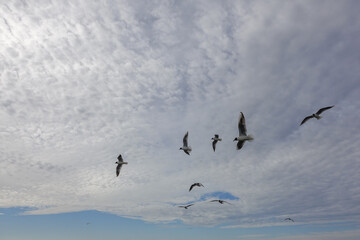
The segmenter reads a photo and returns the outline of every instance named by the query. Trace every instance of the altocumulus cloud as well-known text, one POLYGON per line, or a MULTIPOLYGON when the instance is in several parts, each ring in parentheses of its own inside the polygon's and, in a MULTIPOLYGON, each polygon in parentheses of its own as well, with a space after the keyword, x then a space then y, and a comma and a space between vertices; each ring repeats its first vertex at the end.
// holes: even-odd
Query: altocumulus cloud
POLYGON ((145 1, 106 1, 101 3, 78 0, 69 2, 53 1, 8 1, 0 5, 0 207, 28 206, 33 209, 23 214, 45 214, 94 209, 153 222, 169 222, 179 220, 189 224, 207 225, 226 224, 232 227, 276 225, 287 215, 302 223, 350 220, 358 222, 360 213, 359 162, 359 66, 360 18, 356 10, 360 7, 358 1, 278 1, 274 2, 256 1, 165 1, 155 4, 145 1), (237 136, 237 122, 240 110, 245 114, 248 131, 254 134, 255 141, 244 145, 242 151, 236 151, 232 139, 237 136), (231 205, 216 205, 206 202, 202 196, 220 191, 230 196, 231 205), (326 105, 336 105, 319 121, 314 120, 298 127, 303 117, 326 105), (186 130, 193 151, 190 157, 178 150, 186 130), (119 153, 130 163, 123 168, 119 178, 115 177, 115 161, 119 153), (217 132, 224 140, 218 144, 216 154, 211 149, 211 137, 217 132), (188 212, 173 206, 188 202, 196 203, 188 212), (188 192, 188 187, 195 182, 202 182, 207 187, 188 192))

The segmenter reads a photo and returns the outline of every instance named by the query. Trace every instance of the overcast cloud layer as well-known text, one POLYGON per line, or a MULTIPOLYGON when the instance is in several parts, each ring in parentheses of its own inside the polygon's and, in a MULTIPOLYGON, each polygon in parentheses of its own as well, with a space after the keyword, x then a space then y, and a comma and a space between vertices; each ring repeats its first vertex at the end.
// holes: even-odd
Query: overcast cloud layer
POLYGON ((360 73, 360 1, 160 1, 156 3, 151 1, 35 1, 7 1, 0 6, 0 207, 26 206, 34 209, 23 214, 47 214, 94 209, 153 222, 183 221, 187 224, 204 225, 226 224, 229 228, 279 225, 284 217, 292 217, 299 223, 320 223, 344 221, 360 222, 360 123, 359 119, 360 73), (240 111, 245 114, 248 132, 255 136, 254 142, 246 142, 241 151, 236 150, 237 123, 240 111), (333 109, 326 111, 320 121, 313 119, 299 127, 302 118, 328 105, 336 105, 333 109), (234 197, 226 199, 234 205, 209 204, 214 192, 231 193, 234 197), (187 130, 193 151, 190 157, 178 150, 187 130), (116 158, 120 152, 129 164, 123 167, 119 178, 115 177, 116 158), (216 153, 212 151, 210 138, 217 132, 224 140, 218 143, 216 153), (206 186, 188 192, 189 185, 199 181, 206 186), (175 206, 190 202, 197 203, 186 211, 175 206))

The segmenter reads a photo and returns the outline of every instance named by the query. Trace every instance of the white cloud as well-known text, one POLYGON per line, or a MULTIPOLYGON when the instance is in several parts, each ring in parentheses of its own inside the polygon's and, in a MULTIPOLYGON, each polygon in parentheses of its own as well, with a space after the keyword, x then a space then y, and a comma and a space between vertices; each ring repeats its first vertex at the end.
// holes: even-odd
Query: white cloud
POLYGON ((73 4, 46 2, 10 2, 0 7, 0 73, 0 207, 27 206, 39 208, 25 214, 45 214, 94 209, 153 222, 183 221, 188 224, 211 225, 226 223, 236 226, 278 225, 285 215, 304 223, 350 219, 359 222, 359 147, 358 129, 359 61, 357 34, 359 16, 350 2, 328 2, 325 8, 322 2, 221 2, 166 2, 156 5, 145 2, 129 2, 123 1, 100 4, 81 1, 73 4), (233 139, 237 134, 237 122, 240 110, 245 114, 248 132, 254 134, 255 141, 245 144, 241 151, 236 151, 233 139), (199 201, 203 194, 216 191, 229 192, 240 199, 232 201, 233 206, 215 205, 199 201), (299 128, 301 119, 321 107, 334 104, 334 108, 326 112, 320 121, 312 120, 299 128), (190 157, 178 150, 186 130, 193 151, 190 157), (115 177, 115 161, 120 152, 129 164, 123 167, 119 178, 115 177), (212 152, 210 138, 217 132, 224 140, 218 144, 216 153, 212 152), (172 205, 198 201, 192 208, 184 211, 172 205), (188 187, 194 182, 202 182, 206 187, 188 193, 188 187))

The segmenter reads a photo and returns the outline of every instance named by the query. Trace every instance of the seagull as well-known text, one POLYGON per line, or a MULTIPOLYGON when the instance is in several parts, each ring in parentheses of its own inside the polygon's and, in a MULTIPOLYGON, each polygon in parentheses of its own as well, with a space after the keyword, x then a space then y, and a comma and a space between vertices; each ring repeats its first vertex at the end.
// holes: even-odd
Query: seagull
POLYGON ((195 204, 188 204, 190 205, 182 206, 177 206, 181 208, 187 209, 191 206, 195 204))
POLYGON ((116 176, 119 176, 120 170, 123 164, 128 164, 128 162, 124 162, 122 157, 121 154, 120 154, 117 159, 118 159, 118 161, 114 163, 118 164, 116 168, 116 176))
POLYGON ((334 106, 325 107, 320 109, 315 113, 309 116, 305 117, 303 121, 301 122, 300 126, 306 122, 308 120, 312 118, 316 118, 318 120, 322 118, 322 116, 320 116, 321 113, 327 110, 332 108, 333 107, 335 106, 333 105, 334 106))
POLYGON ((245 141, 251 141, 254 139, 252 135, 247 135, 246 125, 245 122, 245 118, 242 112, 240 112, 240 116, 238 124, 239 133, 239 137, 237 137, 232 141, 238 141, 237 146, 237 150, 240 150, 242 147, 245 141))
POLYGON ((290 218, 286 218, 282 221, 290 221, 294 222, 294 220, 290 218))
POLYGON ((213 140, 212 145, 214 151, 215 153, 216 144, 218 141, 222 141, 222 139, 218 137, 220 136, 218 134, 214 134, 216 135, 212 138, 210 139, 213 140))
POLYGON ((209 202, 219 202, 220 204, 227 203, 231 205, 232 205, 232 204, 224 200, 212 200, 209 202))
POLYGON ((192 150, 191 146, 188 146, 188 132, 186 132, 185 136, 184 134, 183 143, 183 147, 179 147, 181 148, 178 150, 183 150, 186 154, 190 155, 190 153, 192 150))
POLYGON ((201 183, 195 183, 191 185, 189 191, 190 192, 193 188, 194 187, 196 186, 201 187, 201 186, 204 187, 201 183))

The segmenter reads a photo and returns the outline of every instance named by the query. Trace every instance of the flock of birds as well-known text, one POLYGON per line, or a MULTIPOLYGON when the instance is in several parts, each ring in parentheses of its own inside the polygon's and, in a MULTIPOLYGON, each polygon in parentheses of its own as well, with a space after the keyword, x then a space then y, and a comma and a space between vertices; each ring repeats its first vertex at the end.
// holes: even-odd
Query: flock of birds
MULTIPOLYGON (((252 141, 254 138, 251 134, 247 135, 247 131, 246 126, 244 114, 240 111, 240 116, 238 124, 239 136, 234 139, 233 141, 237 141, 237 150, 240 150, 243 146, 246 140, 247 141, 252 141)), ((190 153, 192 150, 191 146, 188 145, 188 133, 187 131, 183 138, 183 146, 178 150, 183 150, 186 154, 190 155, 190 153)), ((210 139, 213 140, 212 145, 214 151, 215 151, 217 142, 222 140, 219 136, 218 134, 215 134, 213 138, 210 139)))
MULTIPOLYGON (((240 111, 240 117, 238 123, 239 136, 235 137, 233 141, 238 141, 236 146, 237 150, 241 149, 246 141, 253 141, 254 137, 250 134, 248 136, 247 132, 244 114, 240 111)), ((304 118, 300 125, 302 125, 310 119, 315 118, 318 120, 323 117, 319 115, 327 110, 335 106, 329 106, 320 109, 315 113, 304 118)), ((183 146, 178 150, 183 150, 188 156, 192 150, 191 146, 188 143, 188 137, 189 133, 187 131, 183 138, 183 146)), ((126 161, 125 163, 120 153, 117 159, 119 160, 115 163, 117 164, 116 171, 116 176, 119 176, 121 168, 125 164, 129 164, 126 161)), ((217 142, 222 141, 218 134, 215 134, 213 138, 211 138, 213 151, 215 152, 217 142)), ((189 187, 189 192, 195 187, 204 187, 204 185, 200 183, 194 183, 189 187)), ((222 204, 226 203, 231 205, 232 203, 219 199, 208 201, 211 202, 217 202, 222 204)), ((183 205, 177 207, 187 209, 195 204, 183 205)), ((286 218, 282 221, 290 221, 294 222, 294 220, 290 218, 286 218)))

